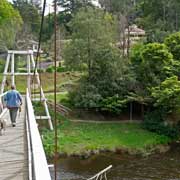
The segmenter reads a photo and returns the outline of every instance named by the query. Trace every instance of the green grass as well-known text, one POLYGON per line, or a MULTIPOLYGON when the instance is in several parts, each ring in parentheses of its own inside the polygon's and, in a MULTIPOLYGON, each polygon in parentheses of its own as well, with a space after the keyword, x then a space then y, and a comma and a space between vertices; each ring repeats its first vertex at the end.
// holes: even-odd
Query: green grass
MULTIPOLYGON (((57 73, 57 91, 66 91, 73 86, 74 83, 81 77, 81 73, 77 72, 63 72, 61 73, 57 73)), ((40 74, 43 90, 46 92, 52 92, 54 89, 54 74, 52 73, 41 73, 41 76, 40 74)), ((16 87, 21 93, 25 93, 27 85, 26 83, 27 81, 25 76, 16 76, 15 81, 16 83, 16 87)), ((8 77, 7 79, 10 85, 11 79, 11 77, 8 77)), ((0 81, 2 81, 2 74, 0 74, 0 81)), ((6 87, 5 90, 9 90, 7 89, 11 87, 6 87)), ((39 92, 39 89, 38 89, 35 91, 39 92)))
MULTIPOLYGON (((142 129, 141 124, 131 123, 121 123, 117 124, 113 123, 106 123, 102 124, 94 123, 83 123, 71 122, 67 120, 62 120, 58 128, 58 149, 59 153, 64 153, 69 155, 76 154, 82 154, 87 151, 100 150, 108 150, 112 151, 116 149, 126 149, 130 151, 140 152, 142 153, 149 152, 157 145, 162 144, 166 144, 171 140, 167 137, 162 135, 158 135, 142 129)), ((43 142, 46 153, 50 156, 54 155, 53 154, 54 142, 54 132, 49 131, 44 129, 43 134, 43 142)))
MULTIPOLYGON (((68 92, 66 91, 64 92, 58 93, 56 99, 57 97, 57 102, 63 102, 63 101, 68 99, 68 92)), ((46 98, 50 100, 54 101, 54 95, 52 94, 50 95, 46 95, 46 98)))

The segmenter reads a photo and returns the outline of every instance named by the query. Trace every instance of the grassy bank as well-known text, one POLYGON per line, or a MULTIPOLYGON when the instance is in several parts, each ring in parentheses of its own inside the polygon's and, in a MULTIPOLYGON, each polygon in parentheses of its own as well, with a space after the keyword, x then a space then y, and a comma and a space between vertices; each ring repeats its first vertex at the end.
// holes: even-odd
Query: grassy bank
MULTIPOLYGON (((96 123, 87 123, 71 122, 67 120, 61 120, 58 129, 58 151, 60 154, 75 155, 91 154, 95 152, 104 151, 115 151, 117 150, 121 151, 123 150, 134 153, 148 153, 152 151, 157 145, 162 144, 167 144, 170 140, 168 137, 155 134, 147 131, 141 128, 141 124, 133 123, 100 123, 102 124, 96 123)), ((43 138, 43 142, 45 150, 48 156, 53 156, 54 140, 54 132, 47 130, 42 130, 43 138)))
MULTIPOLYGON (((73 84, 81 77, 81 73, 77 72, 64 72, 60 73, 57 73, 57 91, 66 91, 70 88, 72 88, 73 84)), ((54 74, 52 73, 41 73, 41 76, 40 74, 43 90, 46 92, 53 91, 54 89, 54 83, 53 85, 54 79, 54 74)), ((27 84, 23 82, 27 82, 25 76, 16 76, 16 86, 18 90, 22 93, 24 93, 26 90, 27 84)), ((10 75, 7 79, 10 85, 11 79, 10 75)), ((2 73, 0 76, 0 82, 2 79, 2 73)), ((10 87, 5 87, 5 91, 6 90, 10 87)), ((39 89, 35 90, 38 92, 39 92, 39 89)))

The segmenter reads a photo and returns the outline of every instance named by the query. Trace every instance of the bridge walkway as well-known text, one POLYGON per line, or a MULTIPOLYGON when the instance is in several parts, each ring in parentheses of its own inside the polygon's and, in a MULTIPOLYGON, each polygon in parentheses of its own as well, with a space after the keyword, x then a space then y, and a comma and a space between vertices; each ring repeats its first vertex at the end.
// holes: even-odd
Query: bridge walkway
POLYGON ((17 122, 16 127, 12 127, 11 124, 8 110, 5 114, 4 114, 2 118, 5 118, 7 121, 7 125, 5 133, 1 136, 0 137, 0 179, 3 180, 27 180, 28 178, 28 152, 27 147, 28 149, 27 142, 27 137, 25 123, 25 98, 23 98, 23 102, 22 109, 21 113, 18 112, 17 122))

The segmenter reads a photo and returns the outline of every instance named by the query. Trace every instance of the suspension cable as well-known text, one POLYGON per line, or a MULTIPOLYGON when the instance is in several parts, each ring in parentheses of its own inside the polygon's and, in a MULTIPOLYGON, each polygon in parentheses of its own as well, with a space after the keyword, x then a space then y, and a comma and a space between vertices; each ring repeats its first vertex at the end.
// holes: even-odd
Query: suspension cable
POLYGON ((34 77, 37 69, 38 59, 38 58, 40 54, 40 50, 42 37, 42 33, 44 21, 45 10, 46 4, 46 0, 44 0, 43 7, 43 9, 41 19, 41 23, 39 35, 38 48, 35 61, 34 75, 34 77))
POLYGON ((55 132, 54 132, 55 137, 54 141, 55 139, 55 146, 54 150, 55 148, 54 165, 54 179, 57 180, 57 150, 58 152, 57 147, 58 146, 57 143, 58 139, 57 138, 57 105, 56 103, 57 99, 56 97, 57 87, 56 83, 57 85, 57 39, 56 41, 57 37, 57 0, 54 0, 54 64, 55 68, 54 73, 54 122, 55 132))

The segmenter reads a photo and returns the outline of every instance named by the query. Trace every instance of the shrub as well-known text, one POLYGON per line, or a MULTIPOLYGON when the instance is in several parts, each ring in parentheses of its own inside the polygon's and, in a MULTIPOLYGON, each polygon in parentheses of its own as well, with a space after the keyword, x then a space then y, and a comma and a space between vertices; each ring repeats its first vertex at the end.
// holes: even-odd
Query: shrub
POLYGON ((37 72, 40 73, 44 72, 44 69, 37 69, 37 72))
POLYGON ((46 72, 53 73, 54 72, 54 68, 55 67, 51 66, 47 68, 46 71, 46 72))
POLYGON ((57 72, 66 72, 67 71, 66 67, 58 67, 57 70, 57 72))
POLYGON ((122 109, 125 107, 127 102, 126 99, 123 99, 118 96, 119 95, 113 95, 115 96, 104 98, 101 102, 101 110, 106 111, 107 111, 117 114, 121 113, 122 109))
POLYGON ((27 69, 25 68, 20 68, 18 69, 19 73, 27 73, 27 69))
POLYGON ((175 126, 172 126, 168 124, 165 122, 166 114, 166 113, 161 110, 155 110, 155 111, 147 113, 145 116, 144 120, 143 125, 144 128, 150 131, 155 132, 159 134, 165 135, 173 139, 177 138, 179 134, 179 128, 180 128, 179 124, 175 126))

